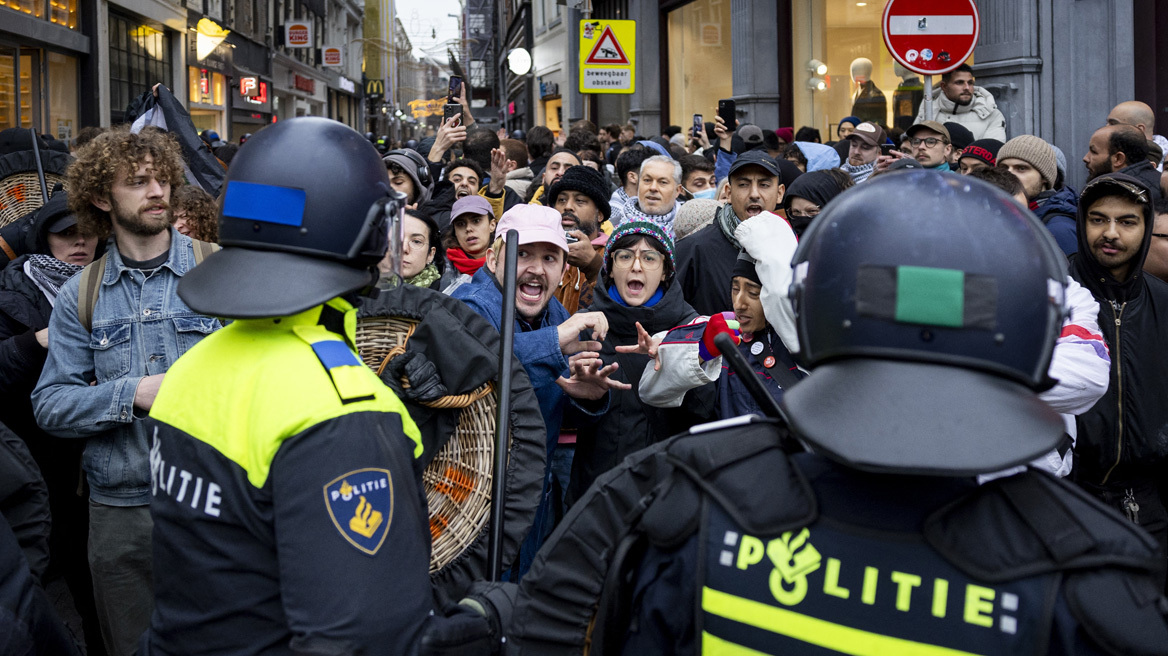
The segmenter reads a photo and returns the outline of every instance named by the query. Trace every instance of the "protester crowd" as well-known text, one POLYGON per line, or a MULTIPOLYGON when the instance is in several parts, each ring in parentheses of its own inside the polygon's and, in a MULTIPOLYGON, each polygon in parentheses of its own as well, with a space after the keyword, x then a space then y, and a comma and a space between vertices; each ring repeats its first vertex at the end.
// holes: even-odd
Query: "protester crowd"
MULTIPOLYGON (((805 378, 788 288, 798 273, 790 264, 800 238, 835 199, 904 169, 928 169, 977 178, 1003 190, 1037 216, 1066 257, 1065 317, 1042 398, 1064 418, 1065 442, 1031 465, 1064 477, 1150 533, 1168 554, 1168 374, 1168 353, 1159 340, 1168 311, 1168 179, 1163 167, 1168 141, 1156 134, 1152 109, 1134 100, 1117 105, 1080 149, 1089 180, 1081 191, 1066 184, 1072 160, 1040 135, 1007 135, 1000 114, 972 111, 990 96, 966 65, 944 76, 930 116, 922 105, 912 126, 903 131, 856 117, 841 119, 836 140, 823 143, 814 129, 713 122, 693 134, 672 125, 661 134, 640 135, 636 126, 576 121, 558 135, 542 125, 509 133, 481 128, 466 110, 419 143, 378 144, 392 187, 407 198, 399 260, 401 282, 458 298, 499 330, 505 304, 515 303, 515 354, 530 378, 546 428, 546 473, 538 513, 510 575, 522 578, 551 531, 593 482, 633 453, 699 424, 762 411, 713 341, 727 332, 776 402, 805 378), (504 234, 518 231, 516 297, 503 299, 504 234)), ((150 512, 152 488, 213 511, 212 490, 157 463, 145 421, 169 367, 223 322, 191 310, 176 294, 176 283, 214 249, 220 199, 184 179, 184 152, 166 131, 114 126, 77 144, 64 188, 26 220, 27 245, 0 270, 0 375, 3 386, 0 551, 6 562, 20 554, 35 589, 63 577, 84 625, 84 637, 64 634, 46 606, 27 629, 46 653, 73 653, 77 641, 92 654, 132 654, 151 621, 155 585, 150 512)), ((226 168, 238 148, 204 135, 226 168)), ((387 255, 380 287, 398 284, 387 255)), ((986 241, 996 236, 979 232, 951 238, 986 241)))

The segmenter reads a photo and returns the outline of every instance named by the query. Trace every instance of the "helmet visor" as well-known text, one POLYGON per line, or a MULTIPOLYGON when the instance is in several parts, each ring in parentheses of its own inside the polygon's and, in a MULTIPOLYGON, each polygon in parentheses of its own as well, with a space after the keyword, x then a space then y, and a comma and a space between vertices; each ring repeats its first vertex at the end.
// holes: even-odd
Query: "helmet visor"
POLYGON ((404 236, 404 212, 407 200, 405 196, 392 190, 387 197, 379 200, 371 206, 366 217, 363 233, 357 242, 359 257, 368 261, 377 261, 381 279, 396 279, 400 277, 404 236))

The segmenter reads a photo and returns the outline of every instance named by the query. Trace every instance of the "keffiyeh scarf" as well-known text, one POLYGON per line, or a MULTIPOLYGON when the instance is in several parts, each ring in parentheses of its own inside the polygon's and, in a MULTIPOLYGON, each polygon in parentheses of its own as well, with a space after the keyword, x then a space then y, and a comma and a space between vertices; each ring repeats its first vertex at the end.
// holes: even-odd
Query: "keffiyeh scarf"
POLYGON ((64 262, 50 255, 40 254, 34 254, 29 256, 24 265, 24 270, 26 274, 46 296, 51 305, 55 305, 55 299, 64 283, 70 278, 82 270, 82 266, 64 262))

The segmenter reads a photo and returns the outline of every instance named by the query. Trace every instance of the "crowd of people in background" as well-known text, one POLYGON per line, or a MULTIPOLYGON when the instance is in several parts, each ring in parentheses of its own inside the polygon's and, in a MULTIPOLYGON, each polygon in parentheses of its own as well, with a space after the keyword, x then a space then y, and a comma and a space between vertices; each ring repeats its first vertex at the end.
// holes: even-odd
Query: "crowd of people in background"
MULTIPOLYGON (((966 65, 944 76, 930 115, 922 105, 913 125, 905 130, 846 116, 826 143, 818 129, 710 122, 696 132, 671 125, 659 134, 641 135, 636 125, 574 121, 567 129, 493 130, 479 126, 467 105, 424 140, 393 144, 366 134, 381 152, 391 186, 408 199, 400 257, 402 282, 455 297, 500 329, 503 304, 515 302, 515 353, 530 377, 547 430, 547 469, 539 513, 513 571, 521 577, 557 521, 592 482, 635 451, 702 422, 759 411, 758 404, 712 345, 714 334, 740 334, 739 349, 776 400, 807 375, 797 364, 794 313, 786 297, 797 240, 835 199, 874 179, 906 169, 928 169, 980 179, 1004 191, 1039 217, 1068 259, 1067 319, 1051 367, 1052 387, 1043 398, 1065 417, 1067 444, 1034 465, 1068 478, 1151 533, 1168 552, 1168 449, 1162 437, 1168 422, 1168 350, 1160 346, 1168 307, 1168 179, 1163 168, 1168 141, 1155 133, 1153 110, 1135 100, 1117 105, 1080 150, 1089 181, 1082 191, 1067 185, 1070 158, 1041 135, 1008 135, 1000 111, 983 111, 989 95, 966 65), (506 230, 520 233, 516 298, 501 297, 506 230)), ((82 618, 90 654, 130 654, 150 619, 150 456, 142 422, 168 366, 220 324, 178 304, 173 283, 201 257, 199 244, 217 242, 217 197, 183 180, 182 153, 165 132, 117 127, 83 130, 73 144, 75 159, 64 187, 30 219, 30 247, 0 270, 0 378, 5 444, 28 449, 22 473, 0 476, 6 482, 43 477, 52 519, 8 519, 39 582, 64 576, 82 618), (97 260, 101 265, 92 283, 108 301, 96 307, 78 273, 97 260), (166 322, 138 320, 159 312, 166 322)), ((204 145, 228 168, 239 147, 204 131, 204 145)), ((387 260, 381 285, 397 284, 387 260)))

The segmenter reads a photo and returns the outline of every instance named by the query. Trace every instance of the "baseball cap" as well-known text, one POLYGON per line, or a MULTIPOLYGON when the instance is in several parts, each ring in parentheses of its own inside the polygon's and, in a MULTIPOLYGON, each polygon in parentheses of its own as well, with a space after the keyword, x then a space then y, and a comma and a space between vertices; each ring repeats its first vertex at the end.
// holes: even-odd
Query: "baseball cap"
POLYGON ((737 134, 748 148, 752 148, 763 143, 764 137, 762 129, 758 125, 749 124, 741 126, 737 129, 737 134))
POLYGON ((739 155, 729 169, 728 176, 732 176, 737 171, 747 166, 759 166, 782 181, 782 176, 777 162, 763 151, 759 150, 752 150, 739 155))
POLYGON ((943 135, 946 141, 952 142, 951 136, 947 128, 942 124, 936 121, 928 120, 913 125, 906 131, 906 135, 911 137, 922 129, 926 129, 943 135))
POLYGON ((495 232, 495 238, 505 237, 507 230, 514 229, 518 231, 518 245, 542 242, 552 244, 567 252, 568 247, 561 221, 561 214, 553 208, 539 205, 519 204, 506 211, 499 220, 495 232))
POLYGON ((914 159, 910 158, 902 158, 894 161, 888 166, 886 170, 889 171, 907 169, 923 169, 924 167, 921 163, 914 159))
POLYGON ((450 216, 452 221, 457 218, 465 214, 485 215, 489 217, 493 220, 495 218, 493 210, 487 199, 476 194, 472 194, 459 199, 453 204, 450 216))
POLYGON ((886 136, 883 128, 870 121, 866 121, 856 125, 853 132, 846 138, 851 139, 856 139, 870 146, 881 146, 886 140, 886 136))

